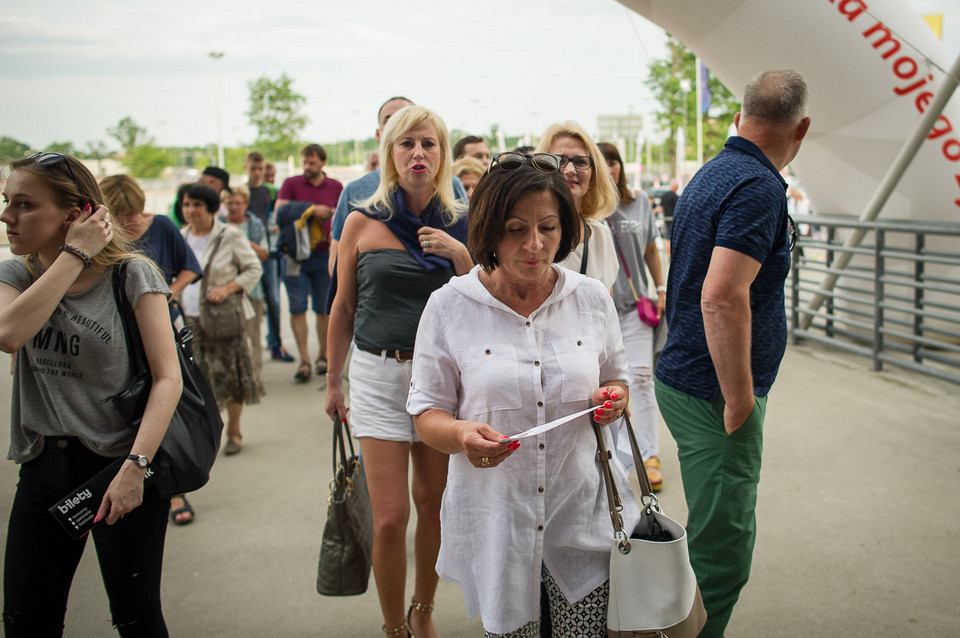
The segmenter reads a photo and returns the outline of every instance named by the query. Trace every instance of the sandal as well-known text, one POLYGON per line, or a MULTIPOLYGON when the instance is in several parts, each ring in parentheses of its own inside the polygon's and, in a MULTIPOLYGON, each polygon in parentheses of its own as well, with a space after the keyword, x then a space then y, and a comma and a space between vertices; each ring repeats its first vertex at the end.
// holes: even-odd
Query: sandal
POLYGON ((662 480, 662 476, 660 460, 657 456, 652 456, 644 462, 652 493, 661 491, 663 485, 662 480))
POLYGON ((228 434, 227 442, 224 451, 226 455, 233 455, 239 453, 242 449, 242 435, 238 434, 228 434))
POLYGON ((414 638, 413 634, 408 623, 404 622, 403 624, 395 628, 387 628, 386 624, 382 624, 382 630, 388 638, 414 638))
POLYGON ((304 383, 310 380, 311 374, 311 368, 310 364, 306 361, 301 361, 299 365, 296 373, 294 379, 299 383, 304 383))
POLYGON ((434 608, 434 603, 421 603, 412 598, 410 606, 407 613, 405 625, 409 631, 409 635, 413 638, 411 618, 413 611, 416 611, 420 613, 430 613, 434 608))
POLYGON ((195 513, 191 506, 184 495, 180 495, 179 498, 181 498, 184 504, 182 507, 171 510, 169 514, 170 520, 173 524, 182 526, 192 523, 195 518, 195 513), (183 514, 187 514, 188 516, 182 519, 177 518, 183 514))
POLYGON ((318 376, 326 375, 327 369, 327 362, 326 358, 318 357, 315 362, 315 371, 318 376))

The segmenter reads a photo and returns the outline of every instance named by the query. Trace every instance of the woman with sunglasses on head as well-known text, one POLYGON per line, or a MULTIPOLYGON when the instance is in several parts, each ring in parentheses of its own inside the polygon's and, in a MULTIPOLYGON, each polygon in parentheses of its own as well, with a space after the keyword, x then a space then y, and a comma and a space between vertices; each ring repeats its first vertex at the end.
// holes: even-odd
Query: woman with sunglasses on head
POLYGON ((612 289, 620 268, 612 236, 609 229, 603 220, 615 211, 618 201, 616 188, 604 167, 605 161, 596 144, 575 121, 567 121, 549 127, 544 133, 537 150, 559 155, 561 159, 561 171, 570 190, 582 223, 581 241, 559 265, 566 267, 601 281, 608 289, 612 289))
MULTIPOLYGON (((652 490, 659 491, 662 487, 659 453, 658 411, 654 391, 653 368, 654 340, 654 328, 640 319, 637 308, 638 299, 647 296, 647 274, 644 265, 648 268, 656 290, 656 318, 660 320, 665 309, 665 285, 659 251, 656 244, 657 232, 651 203, 644 192, 635 194, 626 186, 626 177, 620 153, 614 145, 602 142, 598 146, 604 157, 609 173, 619 192, 620 202, 615 212, 605 220, 612 231, 621 268, 612 292, 617 309, 630 373, 630 385, 636 433, 652 490)), ((614 430, 618 453, 627 470, 633 469, 633 458, 627 437, 618 435, 625 422, 614 430)))
POLYGON ((374 533, 372 562, 384 621, 382 629, 389 638, 438 636, 431 615, 438 578, 434 567, 440 540, 439 509, 446 478, 447 456, 420 442, 405 406, 410 380, 411 361, 420 316, 430 294, 455 275, 468 272, 473 263, 465 245, 467 231, 465 212, 455 199, 451 178, 451 161, 447 129, 440 117, 423 107, 407 106, 391 116, 380 138, 381 177, 377 192, 346 219, 338 250, 338 289, 332 305, 328 335, 329 360, 326 413, 348 419, 341 376, 348 349, 354 341, 350 366, 350 395, 349 422, 360 443, 372 508, 374 533), (417 512, 415 582, 412 604, 404 615, 406 568, 406 531, 411 495, 417 512), (408 487, 408 468, 412 461, 412 489, 408 487))
MULTIPOLYGON (((604 426, 619 418, 627 404, 627 369, 615 307, 605 285, 558 265, 579 242, 582 223, 556 155, 504 153, 496 156, 471 198, 469 248, 479 265, 467 275, 456 278, 431 296, 420 322, 407 407, 424 442, 451 456, 441 515, 442 542, 436 570, 443 578, 462 585, 468 616, 481 615, 485 636, 540 637, 543 610, 556 636, 605 637, 611 538, 607 499, 597 458, 597 443, 590 419, 604 426), (589 412, 554 429, 505 445, 502 439, 585 409, 589 412), (547 591, 546 604, 541 611, 541 582, 547 591)), ((640 515, 636 503, 626 498, 622 514, 626 529, 633 529, 640 515)), ((626 472, 616 458, 612 464, 620 490, 629 493, 626 472)), ((610 445, 608 428, 602 427, 601 433, 610 445)))
POLYGON ((177 353, 167 307, 168 290, 157 267, 145 257, 129 252, 121 231, 112 224, 94 176, 71 156, 48 153, 13 161, 4 189, 5 207, 0 219, 6 224, 11 250, 19 259, 0 262, 0 350, 17 353, 12 402, 10 458, 22 466, 11 512, 4 565, 4 624, 7 637, 61 636, 71 582, 85 545, 85 536, 76 541, 47 510, 103 470, 120 464, 97 508, 92 532, 114 624, 121 636, 167 636, 160 600, 161 571, 168 502, 152 486, 144 487, 144 479, 178 402, 182 386, 177 353), (134 312, 153 382, 139 428, 134 430, 107 398, 128 387, 133 377, 113 287, 113 270, 126 261, 126 291, 134 312))

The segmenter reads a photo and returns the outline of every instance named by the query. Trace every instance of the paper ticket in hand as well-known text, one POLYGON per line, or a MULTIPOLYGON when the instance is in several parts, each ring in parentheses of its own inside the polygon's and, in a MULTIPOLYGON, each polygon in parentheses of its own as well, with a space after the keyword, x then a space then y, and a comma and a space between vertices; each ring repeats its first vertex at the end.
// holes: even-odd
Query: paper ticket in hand
POLYGON ((499 442, 506 444, 521 439, 535 436, 553 429, 572 420, 596 410, 599 406, 593 406, 580 411, 532 428, 521 433, 503 439, 499 442))

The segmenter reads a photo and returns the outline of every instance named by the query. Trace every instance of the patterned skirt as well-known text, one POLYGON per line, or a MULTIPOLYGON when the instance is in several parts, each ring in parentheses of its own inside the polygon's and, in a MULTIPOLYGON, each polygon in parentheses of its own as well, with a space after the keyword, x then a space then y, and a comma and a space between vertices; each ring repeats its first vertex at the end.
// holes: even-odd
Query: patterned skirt
POLYGON ((254 365, 249 335, 245 333, 236 337, 223 339, 207 338, 200 328, 197 317, 186 317, 186 323, 194 332, 193 348, 200 370, 211 386, 220 409, 224 409, 228 403, 257 404, 265 392, 258 370, 254 365))

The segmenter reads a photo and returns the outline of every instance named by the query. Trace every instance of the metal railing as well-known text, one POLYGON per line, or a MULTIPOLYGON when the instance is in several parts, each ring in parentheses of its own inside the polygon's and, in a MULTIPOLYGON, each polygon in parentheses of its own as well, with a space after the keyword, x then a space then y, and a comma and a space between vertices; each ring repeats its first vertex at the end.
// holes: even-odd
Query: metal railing
POLYGON ((850 218, 818 216, 798 216, 795 220, 800 227, 809 226, 810 232, 802 235, 794 249, 791 272, 786 288, 791 343, 796 344, 805 339, 822 343, 872 359, 874 371, 880 371, 887 363, 960 385, 960 223, 902 220, 862 222, 850 218), (844 247, 843 239, 857 229, 868 231, 864 242, 857 247, 844 247), (838 256, 845 252, 853 254, 850 263, 843 271, 831 268, 838 256), (841 275, 832 290, 822 289, 822 282, 830 274, 841 275), (817 309, 812 309, 809 302, 817 295, 822 295, 825 302, 817 309))

